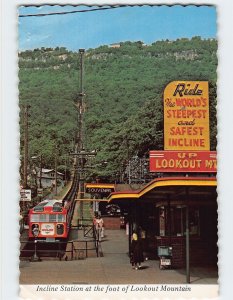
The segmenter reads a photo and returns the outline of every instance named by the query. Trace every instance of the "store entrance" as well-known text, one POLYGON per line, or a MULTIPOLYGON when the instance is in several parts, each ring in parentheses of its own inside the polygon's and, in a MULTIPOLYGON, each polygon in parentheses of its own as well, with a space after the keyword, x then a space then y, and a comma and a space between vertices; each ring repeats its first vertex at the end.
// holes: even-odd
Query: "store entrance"
MULTIPOLYGON (((146 232, 145 248, 148 256, 153 259, 156 259, 157 249, 160 245, 172 246, 174 250, 174 259, 175 267, 184 267, 186 260, 186 205, 181 201, 171 202, 168 206, 166 202, 154 203, 156 202, 138 204, 135 216, 135 223, 146 232)), ((214 201, 202 202, 198 202, 190 201, 189 210, 189 230, 190 252, 190 266, 217 266, 217 255, 218 251, 217 244, 217 206, 214 201)))

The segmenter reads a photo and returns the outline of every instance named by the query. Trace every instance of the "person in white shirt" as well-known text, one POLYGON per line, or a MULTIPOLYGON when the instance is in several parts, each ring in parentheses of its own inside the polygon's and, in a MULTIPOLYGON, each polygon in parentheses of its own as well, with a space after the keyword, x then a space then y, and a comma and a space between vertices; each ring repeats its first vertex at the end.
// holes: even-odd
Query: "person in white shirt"
POLYGON ((97 236, 99 240, 100 242, 101 240, 104 236, 104 223, 103 219, 99 216, 96 216, 98 217, 94 220, 94 224, 97 232, 97 236))

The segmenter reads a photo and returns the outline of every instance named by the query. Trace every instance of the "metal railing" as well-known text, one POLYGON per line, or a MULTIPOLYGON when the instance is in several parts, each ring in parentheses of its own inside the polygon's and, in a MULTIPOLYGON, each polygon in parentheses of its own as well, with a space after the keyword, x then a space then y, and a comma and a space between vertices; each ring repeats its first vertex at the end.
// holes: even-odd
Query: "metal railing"
POLYGON ((53 243, 57 246, 57 249, 41 249, 46 245, 51 244, 46 242, 37 240, 36 243, 33 241, 22 241, 21 244, 20 259, 27 258, 31 258, 36 251, 38 257, 43 258, 52 258, 61 260, 63 259, 67 261, 68 260, 83 259, 88 258, 88 251, 95 251, 97 257, 99 257, 99 249, 98 244, 95 239, 91 240, 75 240, 67 242, 57 242, 53 243), (62 245, 64 248, 65 244, 67 249, 62 249, 62 245), (27 248, 23 247, 24 243, 27 248), (38 248, 41 246, 42 248, 38 248))
POLYGON ((65 252, 67 252, 65 248, 66 246, 69 242, 54 242, 54 247, 55 249, 44 248, 44 247, 53 245, 50 243, 44 241, 38 240, 34 240, 36 241, 21 241, 20 259, 21 258, 25 258, 30 257, 34 254, 36 249, 36 251, 38 256, 45 257, 59 258, 57 259, 61 260, 62 256, 63 258, 65 252), (63 250, 62 248, 63 245, 63 250))
POLYGON ((72 251, 73 255, 72 259, 73 259, 75 255, 75 259, 79 259, 88 258, 88 251, 94 250, 96 252, 96 256, 99 257, 99 250, 97 246, 96 248, 96 241, 94 240, 75 240, 73 241, 72 242, 72 251), (84 247, 76 247, 75 243, 78 243, 80 245, 84 244, 86 246, 84 247), (91 243, 95 245, 93 247, 89 247, 88 242, 89 244, 91 243), (85 257, 82 256, 85 254, 85 257))
POLYGON ((78 221, 78 228, 89 227, 93 225, 93 219, 87 218, 79 218, 78 221))
POLYGON ((94 239, 97 256, 99 256, 100 253, 102 253, 102 251, 100 251, 100 247, 101 247, 100 241, 99 234, 95 227, 93 223, 93 219, 87 218, 80 218, 82 219, 78 219, 78 223, 77 228, 79 229, 83 229, 83 236, 85 237, 89 237, 94 239))

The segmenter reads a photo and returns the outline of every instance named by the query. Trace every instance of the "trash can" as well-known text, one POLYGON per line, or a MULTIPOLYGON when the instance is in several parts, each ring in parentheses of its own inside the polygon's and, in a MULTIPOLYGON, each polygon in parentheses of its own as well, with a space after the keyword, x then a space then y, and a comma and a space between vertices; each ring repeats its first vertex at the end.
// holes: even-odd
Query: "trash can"
POLYGON ((159 268, 161 269, 170 268, 172 265, 172 247, 170 246, 158 246, 158 254, 157 252, 159 259, 159 268))

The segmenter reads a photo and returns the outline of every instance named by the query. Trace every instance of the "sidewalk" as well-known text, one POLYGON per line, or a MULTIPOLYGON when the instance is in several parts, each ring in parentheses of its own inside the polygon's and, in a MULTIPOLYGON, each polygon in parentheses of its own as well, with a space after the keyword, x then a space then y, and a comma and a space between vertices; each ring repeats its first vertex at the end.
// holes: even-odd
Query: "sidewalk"
MULTIPOLYGON (((106 230, 106 235, 101 244, 104 257, 91 257, 83 260, 63 261, 48 261, 36 262, 20 261, 20 284, 166 284, 186 284, 186 273, 184 269, 174 270, 160 270, 158 261, 152 260, 146 261, 142 264, 143 268, 139 270, 133 270, 129 262, 129 258, 127 254, 128 248, 128 238, 125 234, 125 230, 106 230)), ((213 268, 191 268, 191 284, 217 284, 217 270, 213 268)))

